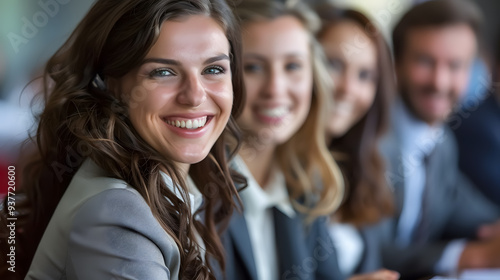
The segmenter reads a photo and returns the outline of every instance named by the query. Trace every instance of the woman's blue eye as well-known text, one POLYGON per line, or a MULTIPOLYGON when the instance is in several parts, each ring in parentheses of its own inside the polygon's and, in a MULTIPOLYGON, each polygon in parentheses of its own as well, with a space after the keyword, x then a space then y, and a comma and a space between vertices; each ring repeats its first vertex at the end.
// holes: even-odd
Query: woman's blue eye
POLYGON ((151 77, 161 77, 172 76, 174 75, 173 71, 169 69, 162 68, 160 69, 156 69, 152 71, 149 75, 151 77))
POLYGON ((219 66, 210 66, 204 70, 203 74, 215 75, 224 74, 225 72, 224 68, 219 66))

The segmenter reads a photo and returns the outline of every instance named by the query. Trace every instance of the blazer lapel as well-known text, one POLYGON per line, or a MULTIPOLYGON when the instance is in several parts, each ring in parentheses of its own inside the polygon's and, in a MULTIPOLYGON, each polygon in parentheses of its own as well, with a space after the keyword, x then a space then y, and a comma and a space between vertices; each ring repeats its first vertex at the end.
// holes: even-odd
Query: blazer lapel
POLYGON ((251 279, 257 280, 257 273, 256 266, 254 260, 253 251, 247 226, 246 221, 243 215, 239 212, 235 211, 232 216, 228 230, 234 245, 236 253, 239 255, 245 267, 250 278, 251 279))
MULTIPOLYGON (((294 218, 290 218, 276 208, 274 206, 273 211, 276 239, 277 252, 279 261, 279 267, 280 277, 284 275, 287 271, 292 271, 292 267, 303 264, 301 263, 308 255, 308 251, 305 245, 304 228, 303 230, 302 222, 298 214, 294 218)), ((309 279, 307 276, 305 279, 309 279)))

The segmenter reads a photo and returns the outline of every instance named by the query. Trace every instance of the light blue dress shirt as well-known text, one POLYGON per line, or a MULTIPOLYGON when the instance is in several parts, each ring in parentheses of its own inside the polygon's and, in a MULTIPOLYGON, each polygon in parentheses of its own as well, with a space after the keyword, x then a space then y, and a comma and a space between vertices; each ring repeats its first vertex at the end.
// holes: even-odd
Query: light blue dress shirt
MULTIPOLYGON (((424 194, 426 183, 426 173, 425 158, 430 155, 437 143, 443 139, 443 126, 433 127, 415 117, 407 108, 403 103, 402 100, 398 100, 393 108, 393 129, 395 129, 400 146, 404 173, 404 198, 403 207, 397 227, 397 232, 396 241, 402 246, 406 246, 412 243, 415 239, 418 226, 421 221, 421 217, 424 194)), ((436 272, 441 273, 451 273, 455 271, 457 267, 459 259, 465 245, 465 240, 456 240, 449 243, 435 267, 436 272)))

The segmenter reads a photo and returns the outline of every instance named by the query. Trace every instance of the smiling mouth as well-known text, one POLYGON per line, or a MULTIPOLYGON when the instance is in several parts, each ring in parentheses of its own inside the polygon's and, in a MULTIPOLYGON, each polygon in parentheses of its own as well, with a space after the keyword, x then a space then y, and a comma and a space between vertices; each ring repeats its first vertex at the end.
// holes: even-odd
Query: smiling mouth
POLYGON ((272 118, 279 118, 283 117, 289 113, 290 109, 286 106, 278 106, 280 107, 268 108, 262 108, 258 110, 258 113, 263 116, 265 117, 272 118))
POLYGON ((169 125, 182 129, 193 130, 200 128, 201 128, 207 125, 213 117, 214 116, 205 116, 203 117, 191 119, 183 118, 163 118, 163 121, 169 125))
POLYGON ((354 111, 353 105, 347 102, 336 102, 332 107, 333 110, 332 111, 336 114, 343 115, 347 115, 354 111))

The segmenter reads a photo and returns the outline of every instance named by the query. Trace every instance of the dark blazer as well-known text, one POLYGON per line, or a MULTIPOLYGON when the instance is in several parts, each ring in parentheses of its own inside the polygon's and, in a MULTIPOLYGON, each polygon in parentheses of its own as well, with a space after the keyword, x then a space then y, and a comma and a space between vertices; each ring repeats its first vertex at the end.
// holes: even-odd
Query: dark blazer
MULTIPOLYGON (((320 218, 305 228, 302 214, 298 213, 294 218, 290 218, 277 209, 273 207, 274 222, 276 238, 277 253, 279 258, 279 267, 280 279, 338 280, 343 279, 339 270, 335 250, 327 231, 326 218, 320 218)), ((232 217, 228 228, 222 236, 223 245, 226 251, 226 268, 225 277, 219 273, 217 279, 240 280, 257 280, 257 273, 253 255, 251 243, 245 219, 241 213, 235 212, 232 217)))
POLYGON ((471 180, 479 190, 500 207, 500 120, 500 99, 496 98, 495 93, 493 93, 476 108, 470 108, 464 117, 458 113, 451 118, 449 124, 456 136, 459 150, 459 167, 471 180))
MULTIPOLYGON (((381 224, 376 224, 374 225, 366 226, 360 229, 359 232, 363 241, 364 248, 362 257, 354 273, 359 274, 373 272, 382 268, 381 250, 379 234, 381 224)), ((337 256, 340 258, 343 256, 337 256)))
POLYGON ((383 263, 387 268, 396 270, 401 273, 404 279, 411 279, 434 273, 434 268, 449 241, 458 238, 475 238, 476 232, 480 225, 493 222, 500 217, 500 210, 473 187, 469 181, 458 169, 457 149, 454 137, 449 128, 445 127, 443 136, 439 140, 428 159, 427 174, 427 186, 424 193, 426 204, 423 210, 421 224, 425 228, 418 241, 405 248, 398 247, 394 242, 398 220, 403 207, 404 195, 404 180, 399 140, 397 134, 392 131, 384 141, 382 147, 382 153, 387 160, 388 170, 385 175, 393 185, 395 194, 397 213, 394 218, 386 221, 381 226, 380 236, 383 243, 382 253, 383 263))

